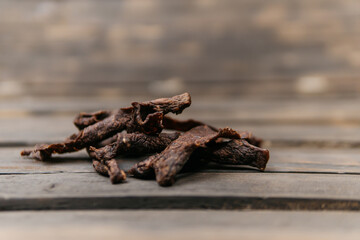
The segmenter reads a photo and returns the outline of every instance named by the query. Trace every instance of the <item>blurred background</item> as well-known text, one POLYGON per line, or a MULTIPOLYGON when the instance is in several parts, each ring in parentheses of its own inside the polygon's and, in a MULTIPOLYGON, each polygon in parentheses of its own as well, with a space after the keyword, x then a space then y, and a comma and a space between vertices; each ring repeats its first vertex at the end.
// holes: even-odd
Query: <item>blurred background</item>
MULTIPOLYGON (((193 107, 186 113, 188 117, 197 112, 199 119, 212 121, 217 119, 219 124, 237 123, 256 124, 282 123, 291 124, 352 124, 358 122, 356 107, 360 90, 360 2, 356 0, 276 0, 272 1, 258 0, 199 0, 189 1, 167 0, 99 1, 91 0, 0 0, 0 114, 8 119, 24 115, 41 116, 53 113, 73 116, 78 112, 126 106, 131 102, 172 95, 188 91, 193 96, 193 107)), ((274 133, 260 130, 268 138, 274 133)))
POLYGON ((305 94, 332 95, 357 95, 360 90, 360 82, 356 81, 360 73, 360 2, 356 0, 290 0, 276 0, 272 1, 258 0, 198 0, 190 1, 156 0, 114 1, 77 0, 73 1, 61 0, 54 1, 32 0, 0 0, 0 99, 26 97, 119 97, 151 95, 156 96, 170 95, 188 90, 194 95, 209 95, 231 97, 251 96, 258 98, 293 96, 301 96, 305 94))

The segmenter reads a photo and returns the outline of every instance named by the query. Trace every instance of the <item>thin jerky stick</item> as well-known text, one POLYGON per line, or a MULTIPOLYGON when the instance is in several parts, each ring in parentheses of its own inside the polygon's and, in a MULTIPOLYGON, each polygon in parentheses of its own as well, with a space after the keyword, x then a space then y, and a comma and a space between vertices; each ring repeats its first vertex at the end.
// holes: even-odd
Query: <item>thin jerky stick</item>
POLYGON ((132 103, 133 107, 125 108, 120 109, 117 114, 112 115, 92 125, 90 125, 82 130, 76 135, 70 136, 65 142, 56 144, 36 146, 34 150, 20 152, 23 156, 28 155, 31 157, 41 160, 46 160, 50 158, 53 153, 57 153, 74 152, 97 143, 123 130, 130 132, 135 132, 139 131, 148 134, 157 134, 161 132, 163 115, 169 112, 172 112, 177 114, 182 112, 184 108, 188 107, 191 103, 191 99, 189 93, 187 93, 170 98, 164 98, 142 103, 132 103))
MULTIPOLYGON (((217 132, 213 131, 210 127, 206 126, 198 126, 185 133, 172 143, 161 153, 151 157, 149 160, 145 160, 146 163, 150 162, 151 163, 144 166, 149 166, 154 169, 156 177, 157 182, 162 186, 168 186, 172 185, 175 181, 175 176, 183 167, 188 160, 191 155, 196 149, 200 147, 204 147, 210 142, 215 140, 220 137, 231 138, 240 138, 240 135, 235 131, 229 128, 221 129, 217 132)), ((142 175, 137 168, 144 165, 138 164, 128 172, 136 176, 142 175)), ((149 174, 150 170, 146 169, 141 169, 141 171, 149 174)))
POLYGON ((110 159, 112 160, 105 161, 105 165, 106 165, 108 169, 108 173, 110 178, 111 183, 115 184, 118 183, 122 182, 126 180, 126 175, 124 171, 119 168, 117 163, 115 159, 110 159))
MULTIPOLYGON (((184 132, 188 131, 193 128, 198 126, 205 125, 209 126, 212 130, 217 131, 218 131, 218 128, 209 125, 199 121, 191 119, 185 120, 177 120, 172 118, 168 116, 164 116, 163 121, 163 123, 164 129, 168 129, 180 131, 184 132)), ((246 139, 250 144, 260 147, 262 144, 262 139, 260 139, 254 136, 253 136, 252 132, 244 131, 239 133, 242 139, 246 139)))
POLYGON ((41 145, 35 146, 35 149, 31 151, 26 151, 21 152, 22 157, 28 155, 33 158, 40 160, 45 161, 50 159, 53 153, 59 153, 74 152, 82 149, 114 134, 115 132, 123 130, 125 127, 124 121, 116 121, 116 116, 112 116, 105 119, 80 131, 77 135, 73 135, 64 142, 62 143, 47 145, 41 145))
POLYGON ((109 176, 108 169, 106 166, 99 161, 95 160, 93 160, 93 166, 96 171, 97 172, 101 175, 109 177, 107 176, 109 176))
POLYGON ((126 180, 126 175, 124 171, 119 168, 117 163, 115 159, 112 159, 104 162, 102 162, 95 160, 93 160, 93 166, 96 171, 97 172, 101 175, 110 177, 111 182, 114 184, 122 182, 126 180))
POLYGON ((159 152, 163 150, 173 141, 179 137, 180 133, 162 133, 157 136, 142 134, 144 133, 117 133, 117 138, 115 142, 104 147, 97 149, 91 146, 90 149, 93 153, 92 156, 99 160, 106 160, 114 158, 119 155, 135 153, 138 154, 146 154, 159 152))

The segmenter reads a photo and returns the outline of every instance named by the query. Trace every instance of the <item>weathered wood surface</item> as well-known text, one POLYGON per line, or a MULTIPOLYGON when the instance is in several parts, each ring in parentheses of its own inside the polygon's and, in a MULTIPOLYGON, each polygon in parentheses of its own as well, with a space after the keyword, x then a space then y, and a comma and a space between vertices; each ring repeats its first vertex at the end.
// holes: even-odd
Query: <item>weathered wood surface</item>
POLYGON ((154 181, 148 181, 129 178, 126 184, 111 185, 108 178, 100 176, 96 173, 69 173, 6 175, 0 175, 0 186, 2 190, 0 194, 0 210, 7 210, 68 209, 260 209, 309 210, 360 210, 360 190, 357 186, 359 177, 355 175, 311 174, 294 174, 284 173, 280 174, 268 173, 223 173, 199 173, 187 174, 179 177, 175 185, 170 188, 159 187, 154 181))
POLYGON ((358 223, 360 217, 358 213, 344 212, 319 212, 247 211, 176 211, 171 211, 53 211, 7 212, 0 214, 0 237, 4 239, 15 240, 55 239, 53 240, 71 239, 86 240, 123 238, 128 239, 147 239, 151 240, 174 239, 183 239, 187 237, 200 240, 211 239, 247 239, 260 240, 264 239, 275 240, 285 240, 289 239, 300 240, 304 239, 317 240, 358 239, 359 233, 358 223))
MULTIPOLYGON (((45 1, 41 0, 19 1, 2 0, 0 7, 0 210, 92 209, 97 211, 41 212, 3 212, 0 216, 0 239, 62 239, 69 237, 79 239, 117 238, 176 239, 187 237, 198 239, 358 239, 359 213, 339 212, 190 211, 185 209, 221 209, 342 210, 360 210, 360 190, 359 186, 360 164, 360 115, 357 107, 360 102, 359 2, 355 0, 337 1, 333 0, 301 1, 227 0, 169 1, 165 0, 105 1, 45 1), (52 164, 19 157, 20 150, 38 143, 60 141, 75 131, 72 120, 76 112, 128 106, 131 101, 139 101, 177 94, 188 90, 193 95, 193 105, 179 118, 195 118, 220 127, 229 126, 239 130, 250 130, 264 139, 271 152, 271 159, 265 173, 240 166, 210 166, 195 173, 191 171, 180 176, 172 188, 161 188, 155 182, 129 178, 126 184, 111 185, 108 179, 95 173, 85 152, 56 156, 52 164), (143 209, 143 211, 127 211, 123 209, 143 209), (145 211, 145 209, 162 209, 162 211, 145 211), (164 209, 182 209, 169 212, 164 209)), ((124 159, 118 163, 126 169, 139 159, 124 159)))

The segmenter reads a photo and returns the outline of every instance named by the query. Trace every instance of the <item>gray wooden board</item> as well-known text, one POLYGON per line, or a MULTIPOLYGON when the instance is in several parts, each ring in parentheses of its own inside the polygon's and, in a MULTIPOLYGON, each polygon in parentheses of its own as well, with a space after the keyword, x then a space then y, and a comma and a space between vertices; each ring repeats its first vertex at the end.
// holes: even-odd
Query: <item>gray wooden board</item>
POLYGON ((321 209, 338 210, 360 210, 360 190, 358 186, 359 176, 355 175, 311 174, 266 173, 241 173, 197 173, 180 175, 175 185, 168 188, 159 187, 154 181, 129 178, 125 184, 111 185, 109 179, 94 173, 68 173, 46 174, 16 175, 0 175, 0 210, 61 209, 201 209, 205 208, 216 209, 258 209, 317 210, 321 209))
POLYGON ((317 240, 358 239, 360 232, 358 225, 360 218, 360 214, 352 212, 302 212, 294 211, 290 212, 278 211, 209 211, 197 210, 179 211, 175 210, 169 211, 157 211, 153 210, 139 211, 51 211, 3 212, 0 216, 0 239, 18 240, 29 239, 27 240, 50 239, 58 240, 67 239, 89 240, 98 239, 116 239, 120 237, 124 239, 148 239, 152 240, 171 239, 182 239, 187 238, 203 240, 208 239, 256 239, 283 240, 291 239, 298 240, 302 239, 317 240))
MULTIPOLYGON (((226 121, 206 120, 206 118, 198 118, 217 127, 224 127, 228 126, 238 130, 246 130, 251 132, 267 141, 267 145, 278 146, 300 146, 300 145, 317 147, 321 146, 330 147, 356 147, 360 145, 360 126, 354 125, 335 125, 311 124, 307 125, 291 124, 278 124, 266 123, 262 124, 252 123, 237 123, 231 120, 226 121)), ((74 117, 66 116, 31 116, 25 117, 2 118, 0 128, 0 144, 4 146, 31 146, 38 143, 62 141, 71 134, 77 131, 72 122, 74 117)))
MULTIPOLYGON (((291 172, 292 173, 322 173, 345 174, 360 174, 360 150, 356 149, 330 149, 296 148, 270 148, 271 157, 267 167, 266 172, 281 173, 291 172)), ((38 174, 63 173, 93 173, 94 171, 90 160, 85 151, 61 155, 54 155, 52 162, 43 162, 19 156, 22 148, 14 147, 12 148, 1 148, 0 165, 0 175, 9 174, 38 174)), ((210 165, 200 171, 205 172, 232 172, 236 173, 249 172, 257 172, 245 166, 230 166, 210 165)), ((119 166, 124 169, 128 169, 137 162, 145 158, 145 156, 140 158, 119 157, 119 166)))

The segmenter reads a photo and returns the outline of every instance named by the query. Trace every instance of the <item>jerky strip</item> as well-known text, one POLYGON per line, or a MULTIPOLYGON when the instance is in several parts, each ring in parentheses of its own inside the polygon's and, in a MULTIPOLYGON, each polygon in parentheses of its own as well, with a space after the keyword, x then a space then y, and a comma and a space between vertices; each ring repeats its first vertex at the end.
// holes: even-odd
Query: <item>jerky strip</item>
POLYGON ((266 167, 267 163, 269 159, 269 152, 267 149, 263 149, 250 144, 246 140, 242 139, 234 139, 227 142, 217 143, 210 147, 205 149, 200 149, 190 158, 197 158, 195 159, 203 158, 203 159, 221 164, 238 165, 246 165, 251 166, 257 168, 262 171, 264 171, 266 167))
POLYGON ((80 131, 77 135, 73 135, 68 138, 65 142, 61 143, 54 144, 48 145, 41 145, 35 146, 35 149, 31 151, 27 151, 25 150, 21 152, 21 156, 29 156, 36 159, 40 160, 45 161, 49 159, 53 153, 59 153, 74 152, 82 149, 105 138, 109 137, 118 131, 122 131, 125 127, 127 116, 119 117, 118 115, 114 115, 99 122, 93 125, 91 125, 80 131), (124 121, 117 121, 116 118, 122 118, 124 121))
POLYGON ((104 111, 99 111, 92 113, 80 113, 74 120, 74 125, 80 130, 81 130, 87 127, 103 120, 108 117, 113 113, 110 111, 102 110, 104 111))
POLYGON ((112 115, 92 125, 87 126, 77 134, 71 136, 62 143, 47 145, 36 146, 34 150, 21 152, 21 156, 28 156, 42 160, 46 160, 50 158, 53 153, 61 153, 77 151, 89 146, 93 145, 123 130, 130 132, 134 132, 139 131, 148 134, 157 134, 161 132, 163 115, 169 112, 180 113, 191 104, 191 99, 188 93, 187 93, 170 98, 164 98, 142 103, 133 103, 133 107, 125 108, 120 109, 117 114, 112 115), (145 110, 143 111, 135 106, 145 106, 145 110))
MULTIPOLYGON (((164 115, 163 122, 164 129, 168 129, 180 131, 184 132, 188 131, 193 128, 198 126, 205 125, 209 126, 212 130, 217 131, 218 131, 218 129, 214 127, 199 121, 191 119, 183 121, 174 119, 170 117, 164 115)), ((260 139, 254 136, 253 136, 252 132, 244 131, 239 133, 242 139, 246 139, 252 145, 260 147, 262 144, 262 139, 260 139)))
POLYGON ((112 183, 114 184, 122 182, 126 180, 126 175, 124 171, 119 168, 117 163, 115 159, 113 159, 103 162, 93 160, 93 166, 96 171, 100 174, 105 176, 109 176, 112 183))
POLYGON ((180 133, 162 133, 157 136, 142 134, 144 133, 118 133, 116 136, 117 138, 115 142, 108 145, 104 147, 97 149, 93 147, 89 147, 93 154, 92 156, 99 160, 106 160, 114 158, 119 155, 128 154, 146 154, 159 152, 163 150, 173 141, 179 137, 180 133))
POLYGON ((133 107, 138 106, 141 108, 145 108, 152 109, 153 112, 160 112, 164 113, 164 115, 170 112, 177 114, 181 114, 183 110, 191 105, 191 98, 189 93, 185 93, 180 95, 179 95, 169 98, 162 98, 146 102, 139 103, 137 102, 133 102, 132 105, 133 107))
POLYGON ((221 129, 217 132, 216 132, 206 125, 196 127, 185 133, 172 143, 161 153, 149 158, 151 160, 145 160, 146 164, 138 164, 128 172, 136 177, 140 177, 143 173, 150 174, 151 170, 145 167, 152 167, 155 172, 157 182, 162 186, 171 186, 175 181, 175 176, 183 167, 193 152, 200 147, 206 147, 206 145, 220 137, 229 138, 240 138, 240 135, 235 131, 229 128, 221 129), (142 167, 139 172, 138 167, 142 167))
MULTIPOLYGON (((187 93, 183 93, 185 94, 178 95, 171 98, 163 98, 141 103, 135 102, 132 103, 132 107, 134 114, 131 122, 127 126, 127 132, 140 132, 151 135, 152 134, 157 134, 161 132, 163 128, 162 124, 164 115, 170 112, 177 114, 179 114, 186 108, 190 106, 191 102, 191 96, 187 93)), ((121 109, 125 112, 131 108, 121 109)))

